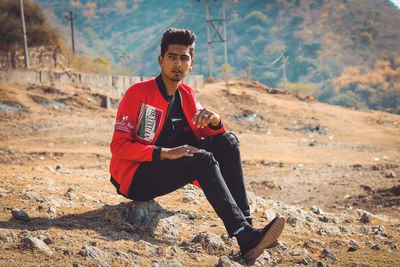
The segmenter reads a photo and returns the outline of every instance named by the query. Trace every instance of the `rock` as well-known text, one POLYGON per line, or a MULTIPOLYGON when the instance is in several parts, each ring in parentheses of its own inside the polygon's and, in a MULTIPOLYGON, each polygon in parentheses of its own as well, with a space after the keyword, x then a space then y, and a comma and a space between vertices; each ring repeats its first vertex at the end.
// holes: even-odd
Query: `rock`
POLYGON ((397 245, 389 241, 385 241, 384 244, 389 246, 392 250, 397 250, 397 245))
POLYGON ((314 263, 315 261, 315 259, 313 257, 309 256, 308 257, 302 258, 298 263, 302 265, 310 265, 314 263))
POLYGON ((11 211, 11 213, 14 219, 18 220, 25 221, 25 222, 30 221, 30 217, 29 216, 25 211, 15 208, 14 207, 11 211))
POLYGON ((181 222, 178 216, 169 216, 171 217, 164 218, 159 220, 158 225, 155 231, 159 231, 158 230, 165 234, 169 234, 173 236, 179 236, 180 234, 180 228, 181 222))
POLYGON ((160 262, 157 266, 162 267, 182 267, 184 266, 180 263, 176 261, 170 261, 164 260, 160 262))
POLYGON ((53 254, 49 247, 41 240, 31 235, 27 235, 27 236, 22 238, 21 241, 21 242, 24 247, 37 249, 37 250, 41 251, 50 256, 53 254))
POLYGON ((225 244, 220 237, 212 233, 208 233, 204 234, 200 234, 194 237, 192 241, 192 242, 197 243, 201 243, 203 247, 204 248, 210 252, 221 251, 226 250, 227 248, 225 244))
POLYGON ((341 232, 339 228, 335 226, 325 225, 319 229, 317 233, 321 235, 338 234, 342 233, 341 232))
POLYGON ((241 265, 235 262, 231 262, 227 256, 224 256, 220 257, 218 264, 217 263, 216 267, 240 267, 241 265))
POLYGON ((270 254, 266 249, 256 260, 255 265, 262 266, 269 266, 271 263, 271 258, 270 254))
POLYGON ((376 235, 381 234, 385 235, 386 233, 386 228, 385 230, 384 226, 380 225, 378 226, 373 226, 372 228, 372 232, 376 235))
POLYGON ((191 202, 195 204, 199 204, 199 202, 197 198, 197 194, 198 195, 196 191, 192 190, 186 190, 184 193, 184 195, 182 199, 182 201, 186 203, 190 203, 191 202))
POLYGON ((299 219, 295 217, 289 217, 291 216, 287 217, 286 222, 287 223, 293 227, 296 228, 303 228, 303 222, 299 219))
POLYGON ((372 233, 372 230, 370 226, 361 226, 359 229, 360 233, 365 234, 363 235, 368 235, 372 233))
POLYGON ((316 265, 318 267, 328 267, 330 266, 320 261, 318 261, 316 265))
POLYGON ((367 224, 365 223, 370 223, 371 219, 371 215, 367 213, 363 213, 360 219, 360 222, 364 223, 367 224))
POLYGON ((322 252, 324 258, 334 261, 336 261, 336 259, 335 255, 330 249, 326 247, 322 252))
POLYGON ((315 214, 320 215, 324 214, 323 210, 315 206, 313 206, 309 209, 315 214))
POLYGON ((118 251, 113 253, 113 256, 117 258, 123 258, 128 261, 134 266, 138 266, 139 264, 139 260, 138 260, 136 255, 132 255, 124 252, 120 252, 118 251))
POLYGON ((274 210, 270 209, 266 209, 264 212, 264 214, 266 217, 266 219, 270 220, 274 219, 277 215, 277 214, 274 210))
POLYGON ((93 259, 103 258, 105 257, 104 252, 97 248, 93 246, 83 246, 79 252, 77 253, 80 255, 86 257, 95 258, 93 259))
POLYGON ((371 249, 376 250, 381 250, 382 249, 382 245, 378 244, 373 244, 371 248, 371 249))
POLYGON ((71 200, 75 200, 79 199, 79 198, 76 193, 76 190, 72 188, 69 188, 65 194, 63 195, 66 197, 70 199, 71 200))
POLYGON ((289 255, 294 256, 299 256, 303 255, 308 254, 307 250, 305 249, 295 249, 291 251, 290 250, 289 255))
POLYGON ((153 234, 158 224, 160 219, 168 216, 167 211, 161 207, 158 203, 153 200, 144 202, 137 201, 133 201, 128 203, 126 208, 125 217, 126 221, 132 225, 138 227, 142 229, 149 234, 153 234))
POLYGON ((350 242, 350 248, 349 246, 348 251, 356 251, 359 247, 359 243, 355 240, 351 239, 350 242))
POLYGON ((330 218, 326 216, 318 216, 318 220, 321 222, 328 223, 336 223, 336 220, 334 218, 330 218))
POLYGON ((16 235, 12 230, 0 228, 0 241, 9 242, 15 242, 17 240, 17 236, 16 235))
POLYGON ((396 175, 394 171, 393 171, 387 170, 389 171, 385 171, 385 177, 388 178, 396 178, 396 175))

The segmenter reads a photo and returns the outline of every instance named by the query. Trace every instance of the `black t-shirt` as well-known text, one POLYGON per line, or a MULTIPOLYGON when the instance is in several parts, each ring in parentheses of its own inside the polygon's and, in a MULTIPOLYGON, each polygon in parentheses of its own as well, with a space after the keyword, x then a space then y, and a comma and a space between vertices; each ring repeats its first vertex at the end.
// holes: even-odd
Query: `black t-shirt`
POLYGON ((178 89, 173 96, 169 96, 165 87, 160 74, 156 79, 157 85, 161 93, 168 103, 168 107, 165 121, 163 127, 159 136, 155 143, 156 147, 153 153, 153 159, 158 160, 161 152, 161 147, 171 148, 179 146, 184 144, 185 140, 184 131, 184 125, 188 126, 187 121, 184 115, 181 103, 181 97, 178 89))

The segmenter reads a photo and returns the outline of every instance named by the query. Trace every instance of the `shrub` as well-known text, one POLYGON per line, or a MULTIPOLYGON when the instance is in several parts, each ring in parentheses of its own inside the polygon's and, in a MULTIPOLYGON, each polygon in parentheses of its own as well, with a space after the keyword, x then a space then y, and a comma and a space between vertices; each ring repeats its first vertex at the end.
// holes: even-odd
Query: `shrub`
MULTIPOLYGON (((26 30, 28 45, 31 46, 50 45, 55 46, 60 46, 60 37, 58 33, 47 24, 44 14, 39 4, 33 4, 26 0, 24 2, 24 9, 26 30)), ((4 0, 0 2, 0 49, 5 50, 15 50, 23 48, 23 35, 21 30, 20 9, 19 1, 9 0, 4 0)))
POLYGON ((373 40, 372 34, 371 34, 368 32, 362 32, 360 35, 360 42, 363 44, 369 45, 370 44, 374 41, 373 40))

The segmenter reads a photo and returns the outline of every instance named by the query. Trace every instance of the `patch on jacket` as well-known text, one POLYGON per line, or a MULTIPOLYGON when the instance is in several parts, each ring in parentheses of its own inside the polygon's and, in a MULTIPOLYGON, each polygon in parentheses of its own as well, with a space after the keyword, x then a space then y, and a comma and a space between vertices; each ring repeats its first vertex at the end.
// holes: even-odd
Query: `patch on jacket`
POLYGON ((139 114, 139 118, 138 120, 139 122, 136 135, 140 138, 149 142, 152 142, 158 129, 160 125, 163 111, 147 104, 142 104, 140 110, 139 114))
POLYGON ((125 115, 120 115, 117 119, 115 125, 115 131, 122 132, 120 133, 132 134, 134 130, 134 122, 132 119, 125 115))

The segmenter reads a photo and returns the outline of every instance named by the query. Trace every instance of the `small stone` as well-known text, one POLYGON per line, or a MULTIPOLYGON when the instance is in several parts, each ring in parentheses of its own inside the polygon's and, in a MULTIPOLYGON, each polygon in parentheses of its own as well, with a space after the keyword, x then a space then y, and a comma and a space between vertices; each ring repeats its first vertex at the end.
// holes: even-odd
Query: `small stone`
POLYGON ((320 261, 316 263, 318 264, 315 266, 320 267, 330 267, 328 265, 320 261))
POLYGON ((10 242, 14 242, 18 239, 17 238, 15 234, 12 230, 0 228, 0 241, 10 242))
POLYGON ((360 219, 360 222, 364 223, 367 224, 365 223, 370 223, 371 219, 371 216, 367 213, 363 213, 360 219))
POLYGON ((315 206, 312 206, 310 209, 314 214, 321 215, 324 213, 323 210, 315 206))
POLYGON ((371 248, 374 250, 381 250, 382 246, 383 245, 378 244, 374 244, 371 248))
POLYGON ((388 178, 396 178, 396 176, 395 172, 391 171, 386 171, 385 173, 385 177, 388 178))
POLYGON ((389 241, 385 241, 384 244, 389 246, 392 250, 397 250, 397 245, 389 241))
POLYGON ((14 219, 19 220, 26 221, 24 222, 30 221, 30 217, 29 216, 25 211, 15 208, 14 207, 11 211, 11 213, 14 219))
POLYGON ((80 255, 86 257, 95 258, 95 259, 100 257, 101 258, 105 257, 104 256, 104 253, 102 251, 95 247, 91 246, 83 246, 79 252, 77 253, 80 255))
POLYGON ((227 256, 223 256, 221 257, 220 258, 218 264, 217 263, 216 267, 237 267, 241 266, 241 265, 235 262, 231 262, 227 256))
POLYGON ((336 261, 336 258, 334 253, 328 248, 324 248, 323 252, 322 253, 324 258, 329 259, 333 261, 336 261))

